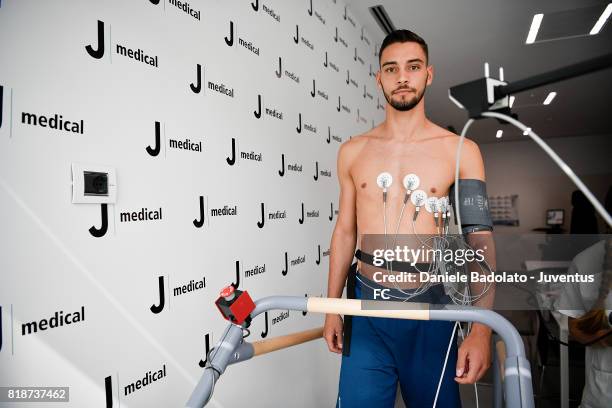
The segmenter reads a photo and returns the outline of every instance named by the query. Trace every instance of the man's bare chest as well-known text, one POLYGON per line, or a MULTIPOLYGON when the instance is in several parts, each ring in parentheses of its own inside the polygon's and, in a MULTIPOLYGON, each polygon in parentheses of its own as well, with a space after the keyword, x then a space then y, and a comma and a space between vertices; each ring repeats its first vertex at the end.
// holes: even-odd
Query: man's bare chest
POLYGON ((411 148, 387 149, 377 148, 362 152, 351 168, 351 172, 358 200, 380 199, 382 190, 377 184, 377 178, 381 173, 385 172, 391 175, 392 181, 388 191, 388 201, 398 197, 403 197, 407 186, 413 190, 421 190, 428 196, 441 197, 447 195, 448 191, 454 180, 454 158, 442 149, 427 148, 423 146, 411 148))

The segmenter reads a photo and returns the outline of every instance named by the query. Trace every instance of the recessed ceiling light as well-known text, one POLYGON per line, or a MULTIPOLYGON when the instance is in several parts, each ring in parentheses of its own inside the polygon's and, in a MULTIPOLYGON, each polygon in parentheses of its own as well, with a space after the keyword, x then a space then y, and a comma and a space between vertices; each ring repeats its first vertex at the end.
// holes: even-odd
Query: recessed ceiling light
POLYGON ((609 3, 591 30, 589 34, 591 35, 595 35, 599 33, 612 13, 612 3, 609 3))
POLYGON ((526 44, 530 44, 534 43, 543 18, 543 14, 535 14, 532 20, 531 26, 527 37, 526 44))
POLYGON ((531 128, 529 126, 523 133, 523 135, 527 136, 531 132, 531 128))
POLYGON ((501 130, 497 130, 496 137, 498 139, 502 138, 503 130, 499 129, 501 130))
POLYGON ((515 101, 515 96, 510 96, 509 99, 509 107, 512 108, 515 101))
POLYGON ((557 93, 555 92, 550 92, 546 98, 543 103, 545 105, 549 105, 556 96, 557 93))

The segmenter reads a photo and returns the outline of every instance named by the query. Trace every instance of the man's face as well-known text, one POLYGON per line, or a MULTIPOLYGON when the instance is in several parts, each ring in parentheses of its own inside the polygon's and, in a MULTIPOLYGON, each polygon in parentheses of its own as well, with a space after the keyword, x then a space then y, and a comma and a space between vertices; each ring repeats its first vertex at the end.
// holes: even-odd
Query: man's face
POLYGON ((426 88, 431 82, 433 75, 432 67, 427 65, 426 57, 422 47, 417 43, 409 42, 391 44, 383 50, 380 61, 381 68, 377 75, 377 80, 388 103, 398 111, 407 111, 418 105, 424 95, 426 88))

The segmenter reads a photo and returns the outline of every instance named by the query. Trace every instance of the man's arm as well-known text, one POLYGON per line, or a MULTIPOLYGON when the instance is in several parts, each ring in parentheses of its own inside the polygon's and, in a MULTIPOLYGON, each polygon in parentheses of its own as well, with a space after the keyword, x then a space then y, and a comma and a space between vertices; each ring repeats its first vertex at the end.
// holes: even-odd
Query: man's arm
MULTIPOLYGON (((470 384, 479 380, 484 374, 491 364, 491 352, 490 348, 491 336, 491 329, 485 325, 474 322, 470 333, 459 349, 456 374, 456 382, 464 384, 470 384)), ((460 179, 474 179, 485 181, 485 175, 483 159, 477 144, 469 139, 465 139, 462 151, 459 176, 460 179)), ((481 250, 491 271, 496 271, 495 247, 492 232, 488 231, 478 231, 466 234, 466 243, 475 250, 481 250)), ((473 304, 483 308, 491 309, 494 301, 495 285, 492 283, 484 295, 473 304)), ((485 283, 474 282, 470 284, 471 296, 481 294, 485 288, 485 283)), ((469 271, 481 272, 481 267, 477 262, 469 263, 469 271)), ((489 273, 486 269, 481 273, 489 273)))
POLYGON ((339 204, 339 213, 332 236, 330 252, 330 261, 328 283, 328 297, 333 298, 341 298, 346 279, 353 257, 356 245, 357 232, 356 223, 356 198, 355 187, 349 170, 352 160, 350 148, 345 142, 340 148, 338 153, 337 168, 340 189, 339 204))
MULTIPOLYGON (((355 202, 356 198, 355 187, 349 170, 354 157, 352 142, 346 142, 339 148, 337 163, 337 172, 340 186, 339 213, 331 239, 330 258, 327 296, 331 298, 341 298, 355 249, 357 235, 355 202)), ((327 342, 330 352, 342 353, 343 325, 340 315, 328 314, 326 316, 323 336, 327 342)))

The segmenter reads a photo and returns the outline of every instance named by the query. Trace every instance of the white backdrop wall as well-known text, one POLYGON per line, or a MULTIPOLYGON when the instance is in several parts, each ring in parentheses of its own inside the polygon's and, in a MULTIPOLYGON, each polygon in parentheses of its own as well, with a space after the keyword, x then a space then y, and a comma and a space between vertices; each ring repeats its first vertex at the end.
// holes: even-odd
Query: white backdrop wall
MULTIPOLYGON (((0 5, 0 320, 0 386, 70 386, 70 407, 166 407, 183 405, 203 370, 200 363, 226 326, 213 303, 222 287, 236 280, 256 298, 272 295, 323 295, 326 291, 330 237, 337 216, 338 198, 336 155, 341 142, 372 127, 384 117, 372 72, 378 65, 375 49, 382 39, 364 31, 342 2, 329 0, 191 1, 181 8, 170 0, 45 1, 1 0, 0 5), (108 205, 72 203, 72 165, 76 163, 90 169, 100 164, 116 170, 116 202, 108 205), (165 376, 131 392, 129 385, 161 369, 165 376), (143 210, 161 213, 160 219, 128 221, 128 214, 143 210), (55 115, 76 124, 75 132, 51 127, 55 115), (81 320, 55 327, 44 327, 57 314, 81 320), (226 206, 237 214, 216 214, 226 206), (188 139, 192 150, 177 147, 188 139), (145 54, 153 65, 137 60, 145 54), (193 289, 199 280, 205 287, 193 289)), ((217 385, 211 407, 332 406, 335 401, 339 360, 319 341, 269 355, 229 368, 217 385)), ((250 341, 320 326, 323 316, 278 312, 252 322, 250 341)))

